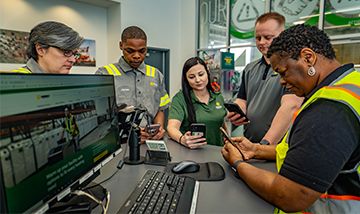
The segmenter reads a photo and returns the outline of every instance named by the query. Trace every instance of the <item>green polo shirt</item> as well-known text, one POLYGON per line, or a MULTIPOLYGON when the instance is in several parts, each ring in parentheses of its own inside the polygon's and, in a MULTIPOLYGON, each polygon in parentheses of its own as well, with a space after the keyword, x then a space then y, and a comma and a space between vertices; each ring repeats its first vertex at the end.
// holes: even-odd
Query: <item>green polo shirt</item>
MULTIPOLYGON (((226 110, 224 106, 224 99, 221 93, 216 93, 210 92, 210 98, 208 104, 202 103, 197 99, 192 90, 191 95, 195 110, 196 115, 197 123, 204 123, 206 126, 206 135, 207 143, 211 145, 215 145, 222 146, 223 142, 221 134, 219 128, 224 124, 224 118, 226 114, 226 110)), ((172 98, 169 113, 169 119, 175 119, 181 121, 181 125, 180 130, 183 133, 190 130, 190 124, 188 120, 188 114, 185 99, 183 94, 181 90, 172 98)))

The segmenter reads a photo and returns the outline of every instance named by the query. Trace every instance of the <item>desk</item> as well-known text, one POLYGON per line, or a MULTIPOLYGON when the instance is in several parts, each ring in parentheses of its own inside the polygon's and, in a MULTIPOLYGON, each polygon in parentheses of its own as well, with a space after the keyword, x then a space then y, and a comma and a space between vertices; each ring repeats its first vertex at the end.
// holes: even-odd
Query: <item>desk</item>
MULTIPOLYGON (((221 147, 213 146, 208 145, 200 149, 194 150, 190 150, 171 140, 165 140, 172 158, 172 162, 177 162, 183 160, 193 160, 200 163, 214 161, 220 163, 224 168, 226 175, 225 179, 221 181, 211 182, 200 182, 199 192, 196 213, 273 213, 273 206, 259 197, 241 180, 235 177, 233 172, 220 153, 221 147)), ((140 164, 142 165, 125 165, 116 175, 103 185, 111 194, 111 199, 108 213, 116 213, 135 187, 137 183, 144 174, 147 169, 152 169, 161 171, 165 170, 163 166, 159 166, 140 164)), ((115 158, 101 169, 101 174, 94 182, 99 182, 113 174, 119 161, 123 158, 123 151, 115 158)), ((270 171, 275 171, 275 162, 267 162, 257 161, 252 164, 260 168, 266 169, 270 171)), ((145 155, 146 145, 141 145, 141 155, 145 155)), ((123 144, 123 149, 126 147, 123 144)))

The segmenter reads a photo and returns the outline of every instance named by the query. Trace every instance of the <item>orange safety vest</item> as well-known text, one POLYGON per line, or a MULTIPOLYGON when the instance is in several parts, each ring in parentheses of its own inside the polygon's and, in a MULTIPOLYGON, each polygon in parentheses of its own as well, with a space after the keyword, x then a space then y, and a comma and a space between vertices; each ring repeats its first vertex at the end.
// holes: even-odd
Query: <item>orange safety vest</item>
MULTIPOLYGON (((350 107, 359 120, 360 123, 360 72, 355 70, 349 70, 331 84, 318 90, 303 104, 294 119, 306 108, 320 98, 327 99, 340 102, 350 107)), ((348 195, 330 195, 325 193, 312 205, 304 212, 317 213, 360 213, 360 197, 348 195)), ((277 145, 276 150, 276 161, 278 172, 280 169, 285 160, 288 149, 289 134, 292 128, 291 126, 280 144, 277 145)), ((352 173, 357 172, 359 176, 359 183, 360 181, 360 161, 353 169, 339 172, 342 173, 352 173)), ((285 213, 277 208, 275 208, 274 213, 285 213)))

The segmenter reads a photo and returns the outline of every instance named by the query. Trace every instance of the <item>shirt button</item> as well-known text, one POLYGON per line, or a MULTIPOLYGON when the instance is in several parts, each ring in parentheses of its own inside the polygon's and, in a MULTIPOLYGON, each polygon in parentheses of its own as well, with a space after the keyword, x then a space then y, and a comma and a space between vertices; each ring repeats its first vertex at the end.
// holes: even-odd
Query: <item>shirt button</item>
POLYGON ((137 79, 137 82, 140 82, 140 79, 137 79))
POLYGON ((141 91, 138 91, 138 94, 141 94, 141 91))

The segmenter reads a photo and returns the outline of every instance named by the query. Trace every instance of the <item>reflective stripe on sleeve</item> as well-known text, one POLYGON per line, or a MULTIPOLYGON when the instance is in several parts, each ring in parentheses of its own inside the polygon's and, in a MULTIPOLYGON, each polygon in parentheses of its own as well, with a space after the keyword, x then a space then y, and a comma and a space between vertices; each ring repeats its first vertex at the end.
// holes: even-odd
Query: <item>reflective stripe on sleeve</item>
POLYGON ((165 94, 164 96, 160 98, 160 105, 158 106, 162 107, 168 104, 169 102, 170 104, 170 99, 168 94, 165 94))
POLYGON ((11 72, 20 73, 24 73, 29 74, 33 73, 31 71, 25 68, 19 68, 11 71, 11 72))

